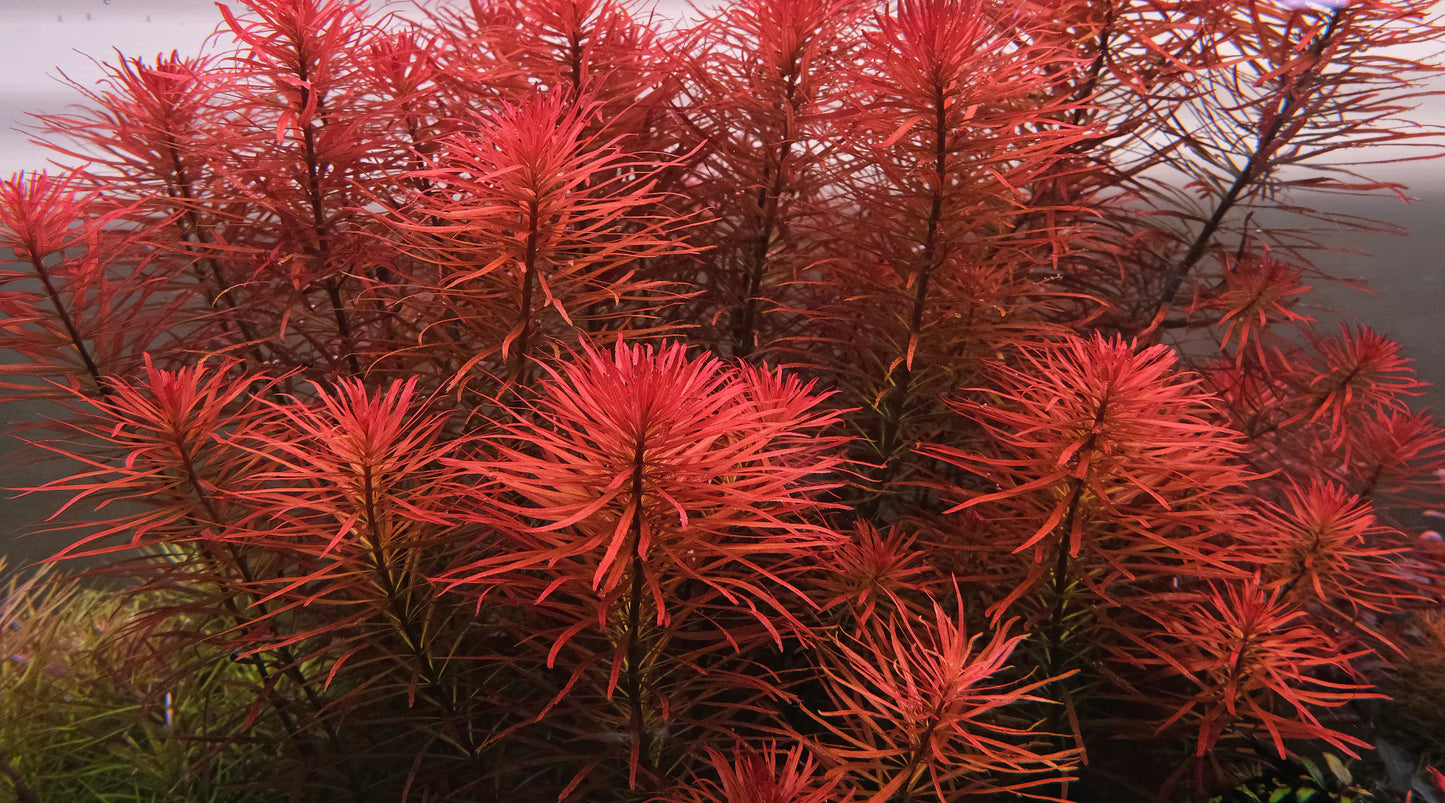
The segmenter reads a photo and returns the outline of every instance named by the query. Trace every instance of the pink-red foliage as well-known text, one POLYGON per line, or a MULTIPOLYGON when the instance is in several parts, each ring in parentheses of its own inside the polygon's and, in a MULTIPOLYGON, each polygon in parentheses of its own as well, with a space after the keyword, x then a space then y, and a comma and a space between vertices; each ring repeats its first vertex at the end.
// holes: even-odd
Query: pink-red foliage
MULTIPOLYGON (((1176 371, 1171 350, 1161 346, 1140 349, 1129 342, 1070 337, 1057 345, 1025 350, 1016 361, 994 367, 992 384, 953 406, 984 433, 989 445, 979 453, 938 446, 928 452, 989 484, 944 512, 949 515, 968 510, 985 522, 992 551, 1000 555, 1026 555, 1025 572, 996 606, 995 618, 1052 572, 1056 595, 1075 578, 1100 599, 1117 603, 1110 585, 1158 582, 1187 572, 1194 577, 1228 571, 1218 551, 1219 538, 1238 520, 1243 504, 1234 491, 1250 478, 1234 459, 1246 448, 1229 429, 1220 426, 1210 398, 1199 391, 1198 380, 1176 371)), ((973 484, 949 491, 956 498, 973 484)))
MULTIPOLYGON (((88 559, 139 612, 128 642, 168 660, 176 685, 226 675, 240 729, 207 747, 212 756, 262 756, 285 770, 216 794, 310 778, 296 799, 915 803, 1012 795, 1068 799, 1166 795, 1191 767, 1205 800, 1265 760, 1364 746, 1372 737, 1361 701, 1388 678, 1441 598, 1440 551, 1409 533, 1445 465, 1445 432, 1410 404, 1424 391, 1397 343, 1353 321, 1322 333, 1312 316, 1321 242, 1299 190, 1396 191, 1337 162, 1354 145, 1439 147, 1400 117, 1436 67, 1385 49, 1440 37, 1423 0, 1326 4, 1128 0, 740 0, 673 21, 620 0, 486 0, 384 16, 342 0, 243 0, 221 8, 220 53, 116 58, 74 110, 39 117, 42 138, 71 167, 0 180, 0 334, 7 393, 66 404, 33 443, 72 462, 72 474, 32 490, 64 495, 48 532, 57 559, 88 559)), ((24 784, 34 759, 0 744, 0 783, 24 784)))
POLYGON ((706 778, 698 788, 672 794, 664 799, 671 803, 805 803, 830 803, 838 798, 840 779, 834 777, 830 779, 820 772, 818 761, 798 745, 784 751, 775 744, 770 744, 760 752, 741 747, 729 757, 715 751, 709 752, 712 764, 718 777, 716 781, 706 778))
MULTIPOLYGON (((536 399, 488 440, 486 460, 458 464, 481 478, 495 508, 516 521, 486 557, 450 573, 448 584, 515 601, 535 614, 525 638, 545 665, 571 673, 548 710, 565 697, 581 696, 589 705, 566 699, 557 716, 627 733, 631 752, 629 785, 637 785, 640 767, 655 774, 665 746, 654 734, 687 727, 722 728, 709 698, 733 688, 778 694, 764 673, 749 679, 728 665, 770 643, 809 637, 798 616, 808 605, 794 578, 810 552, 832 549, 840 538, 821 524, 819 495, 832 489, 838 439, 818 434, 836 420, 810 385, 765 368, 728 366, 713 357, 689 357, 681 344, 658 347, 618 343, 610 353, 584 344, 572 362, 547 370, 536 399)), ((596 738, 584 730, 570 738, 596 738)))
POLYGON ((1187 680, 1191 689, 1177 701, 1177 708, 1159 725, 1161 730, 1181 720, 1197 726, 1195 753, 1203 756, 1230 731, 1250 735, 1261 731, 1280 756, 1288 755, 1285 739, 1320 739, 1348 752, 1370 745, 1323 723, 1322 713, 1368 696, 1368 687, 1350 672, 1351 661, 1364 653, 1360 648, 1333 637, 1306 621, 1307 613, 1284 600, 1280 591, 1267 592, 1257 580, 1212 588, 1200 597, 1177 599, 1162 631, 1141 637, 1141 665, 1163 667, 1187 680), (1344 680, 1327 679, 1319 673, 1324 668, 1345 670, 1344 680))
POLYGON ((826 732, 821 751, 847 770, 849 784, 865 793, 870 801, 908 800, 923 797, 944 801, 977 794, 1018 790, 1058 781, 1058 772, 1070 769, 1077 757, 1073 749, 1052 746, 1050 733, 1032 728, 1026 715, 1009 722, 1010 709, 1045 699, 1033 693, 1057 678, 1016 681, 1000 679, 1023 635, 1010 635, 1008 624, 985 639, 982 633, 968 634, 962 624, 935 603, 932 612, 915 622, 895 617, 880 627, 860 629, 854 639, 836 642, 831 659, 822 669, 831 705, 820 712, 826 732))

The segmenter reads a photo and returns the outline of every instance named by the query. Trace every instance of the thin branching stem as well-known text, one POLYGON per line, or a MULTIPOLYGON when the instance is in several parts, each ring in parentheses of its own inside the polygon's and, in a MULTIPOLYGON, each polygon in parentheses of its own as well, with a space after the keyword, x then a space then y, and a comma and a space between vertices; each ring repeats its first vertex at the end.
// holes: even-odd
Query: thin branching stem
MULTIPOLYGON (((166 150, 173 176, 166 189, 182 202, 183 216, 176 221, 182 237, 205 248, 211 245, 210 237, 202 225, 199 214, 195 208, 196 200, 192 184, 180 152, 175 144, 175 136, 167 132, 166 150)), ((265 361, 261 343, 243 315, 219 260, 214 255, 206 254, 198 257, 208 270, 210 281, 214 286, 205 293, 208 305, 214 309, 220 301, 230 313, 222 322, 227 326, 235 326, 245 340, 247 347, 246 351, 258 365, 265 361)), ((206 278, 202 277, 202 285, 207 284, 206 278)))
POLYGON ((644 433, 639 433, 634 453, 632 474, 630 481, 633 511, 629 534, 630 566, 630 582, 627 614, 625 692, 628 696, 629 712, 629 731, 638 762, 651 774, 654 770, 652 759, 652 748, 646 723, 643 702, 643 664, 646 652, 641 638, 643 599, 646 592, 645 579, 645 561, 641 551, 643 527, 645 452, 644 433))
MULTIPOLYGON (((345 755, 340 735, 324 717, 324 703, 289 646, 284 645, 270 651, 275 653, 283 673, 300 688, 317 720, 321 724, 336 755, 345 755)), ((223 603, 234 620, 241 623, 250 622, 254 617, 245 614, 236 594, 250 595, 258 580, 258 576, 237 546, 227 542, 227 557, 243 583, 240 588, 223 580, 218 583, 225 595, 223 603)), ((181 462, 187 485, 209 520, 217 526, 224 524, 220 512, 202 483, 190 449, 185 446, 183 433, 176 433, 174 439, 175 451, 181 462)), ((268 664, 262 655, 258 653, 247 656, 246 661, 252 665, 264 686, 271 689, 274 685, 268 664)), ((257 611, 262 619, 271 619, 269 605, 253 598, 246 607, 257 611)), ((224 564, 203 541, 200 553, 217 568, 224 564)), ((290 713, 282 708, 282 698, 271 696, 279 717, 290 723, 290 713)), ((293 739, 300 739, 293 723, 286 727, 293 739)), ((309 748, 303 741, 298 741, 298 749, 309 748)), ((215 577, 223 577, 219 571, 215 577)))
POLYGON ((87 373, 91 378, 101 396, 106 397, 112 393, 105 375, 103 374, 75 323, 70 311, 66 306, 54 284, 50 271, 45 266, 40 256, 32 254, 30 260, 36 275, 40 280, 53 306, 60 321, 84 365, 87 373))
POLYGON ((1323 55, 1330 45, 1345 12, 1343 8, 1337 8, 1331 13, 1325 29, 1310 45, 1307 53, 1317 61, 1296 80, 1287 85, 1285 102, 1268 126, 1261 131, 1248 159, 1239 170, 1183 256, 1167 274, 1154 306, 1155 313, 1151 321, 1162 317, 1174 303, 1180 288, 1191 271, 1206 253, 1215 235, 1244 193, 1265 174, 1270 160, 1282 144, 1278 141, 1281 134, 1308 102, 1310 85, 1325 65, 1323 55))
MULTIPOLYGON (((351 320, 342 293, 342 277, 331 275, 333 254, 331 229, 324 210, 324 196, 320 183, 320 159, 316 142, 317 126, 311 119, 305 119, 301 124, 304 163, 306 171, 306 194, 312 218, 312 225, 317 241, 316 249, 312 256, 316 263, 316 267, 325 277, 323 284, 335 322, 348 369, 353 376, 361 376, 361 366, 357 355, 351 320)), ((303 84, 299 92, 298 112, 304 112, 310 101, 311 89, 304 84, 309 79, 303 59, 298 73, 303 84)), ((317 116, 324 116, 325 97, 318 97, 315 104, 317 116)))
POLYGON ((455 696, 443 682, 442 669, 430 652, 426 633, 418 629, 408 600, 410 585, 394 575, 379 528, 379 512, 373 468, 370 464, 362 466, 363 511, 366 520, 368 551, 371 558, 373 573, 386 605, 386 610, 408 653, 415 662, 423 682, 423 691, 457 727, 467 754, 474 755, 478 748, 469 723, 462 720, 455 696))
POLYGON ((535 286, 538 280, 537 276, 539 248, 539 221, 540 209, 538 199, 529 200, 526 211, 527 231, 522 267, 522 290, 519 306, 519 331, 513 345, 515 355, 512 375, 513 381, 518 388, 523 388, 528 384, 530 370, 529 352, 531 347, 530 339, 534 313, 533 309, 535 286))
POLYGON ((934 149, 932 189, 924 243, 919 265, 912 278, 913 294, 909 313, 907 339, 898 372, 884 402, 875 440, 880 454, 885 461, 882 480, 886 483, 896 468, 893 454, 901 447, 902 425, 913 376, 913 360, 922 333, 929 296, 931 278, 942 261, 942 248, 940 244, 940 230, 945 211, 945 189, 948 177, 947 164, 948 151, 947 140, 949 131, 945 87, 936 83, 932 106, 934 149))
POLYGON ((757 230, 751 234, 753 241, 746 273, 743 298, 733 337, 734 355, 741 357, 749 357, 757 346, 757 318, 762 300, 759 294, 769 267, 769 254, 772 247, 780 212, 780 199, 786 187, 787 161, 794 146, 793 120, 796 113, 796 99, 798 76, 798 66, 795 58, 790 61, 785 79, 784 102, 788 105, 783 114, 783 130, 772 167, 765 164, 762 183, 757 191, 755 203, 761 217, 757 230))

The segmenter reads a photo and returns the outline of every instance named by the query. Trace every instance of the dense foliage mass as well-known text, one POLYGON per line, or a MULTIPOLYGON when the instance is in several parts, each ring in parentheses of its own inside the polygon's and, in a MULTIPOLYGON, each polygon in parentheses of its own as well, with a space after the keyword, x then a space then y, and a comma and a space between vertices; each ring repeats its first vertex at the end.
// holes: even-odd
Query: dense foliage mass
POLYGON ((1439 800, 1445 657, 1439 542, 1410 534, 1445 462, 1445 432, 1406 403, 1420 389, 1397 345, 1362 325, 1315 324, 1309 297, 1321 244, 1307 193, 1391 191, 1347 166, 1352 147, 1438 145, 1404 120, 1430 67, 1404 58, 1441 35, 1423 0, 1318 5, 1226 0, 741 0, 676 25, 615 0, 485 0, 382 18, 343 0, 248 0, 222 9, 224 54, 116 59, 72 113, 40 117, 41 136, 70 168, 0 182, 0 307, 9 394, 67 405, 32 441, 76 462, 73 474, 43 487, 75 523, 49 533, 59 561, 107 583, 19 579, 0 609, 0 785, 20 800, 671 801, 675 803, 910 803, 1036 797, 1063 800, 1351 799, 1374 776, 1378 799, 1439 800))

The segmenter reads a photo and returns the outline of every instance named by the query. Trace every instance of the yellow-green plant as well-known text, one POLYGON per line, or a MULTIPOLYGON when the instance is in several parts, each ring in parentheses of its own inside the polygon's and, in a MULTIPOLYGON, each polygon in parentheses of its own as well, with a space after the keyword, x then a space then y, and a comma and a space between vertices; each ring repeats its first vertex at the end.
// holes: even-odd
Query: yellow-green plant
POLYGON ((202 624, 148 616, 145 611, 173 607, 162 591, 120 601, 106 589, 84 587, 77 579, 44 568, 13 576, 0 599, 0 757, 0 800, 9 794, 18 803, 49 801, 210 801, 234 803, 275 799, 274 792, 249 791, 238 779, 259 777, 264 763, 276 760, 265 748, 278 737, 251 710, 254 698, 237 662, 217 659, 200 647, 171 651, 172 633, 202 624))

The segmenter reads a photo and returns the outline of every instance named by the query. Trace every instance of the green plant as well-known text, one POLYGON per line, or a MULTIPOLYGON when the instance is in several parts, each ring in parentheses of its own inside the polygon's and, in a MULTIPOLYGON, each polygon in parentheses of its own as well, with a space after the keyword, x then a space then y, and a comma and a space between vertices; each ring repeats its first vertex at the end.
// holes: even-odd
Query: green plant
POLYGON ((1358 786, 1345 762, 1332 753, 1323 753, 1324 769, 1316 761, 1303 757, 1294 762, 1287 762, 1269 772, 1241 784, 1229 792, 1211 799, 1211 803, 1322 803, 1328 801, 1342 803, 1372 799, 1371 793, 1358 786))
MULTIPOLYGON (((114 599, 72 582, 14 593, 16 654, 57 661, 61 672, 5 665, 26 695, 0 703, 0 774, 17 794, 190 800, 869 801, 1210 799, 1270 761, 1366 750, 1374 739, 1366 705, 1401 663, 1389 623, 1441 605, 1439 561, 1401 526, 1445 462, 1445 432, 1408 405, 1420 388, 1397 344, 1362 325, 1317 330, 1309 313, 1315 247, 1302 192, 1399 192, 1320 160, 1362 145, 1440 145, 1401 117, 1434 65, 1391 55, 1442 34, 1423 0, 1305 5, 1254 0, 741 0, 676 26, 618 0, 485 0, 391 17, 342 0, 248 0, 222 10, 224 53, 117 60, 80 109, 39 120, 74 168, 0 181, 0 347, 18 355, 5 388, 58 406, 28 437, 76 468, 30 493, 58 495, 54 562, 85 558, 114 599)), ((1244 789, 1334 795, 1350 782, 1291 771, 1244 789)))

